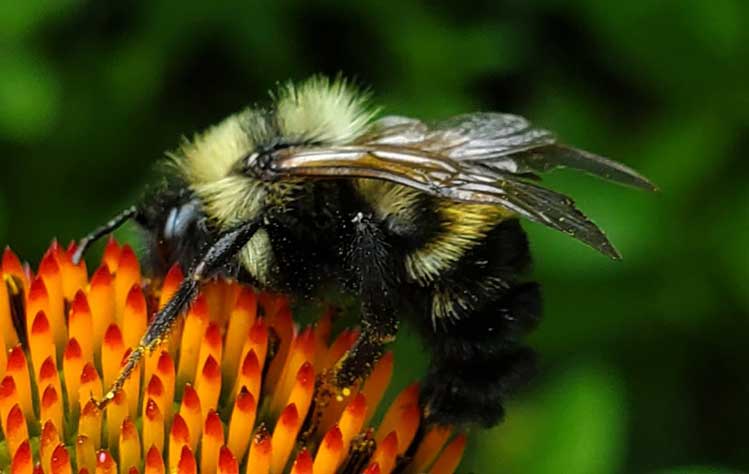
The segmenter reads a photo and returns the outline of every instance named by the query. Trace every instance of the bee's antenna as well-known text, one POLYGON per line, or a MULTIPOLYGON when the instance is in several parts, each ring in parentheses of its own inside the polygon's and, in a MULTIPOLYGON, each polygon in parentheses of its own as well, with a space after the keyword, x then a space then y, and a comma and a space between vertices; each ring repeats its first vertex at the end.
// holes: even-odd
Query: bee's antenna
POLYGON ((139 212, 136 206, 131 206, 121 212, 105 224, 99 227, 92 232, 81 239, 72 257, 73 264, 79 264, 84 254, 90 246, 102 237, 111 233, 133 217, 139 212))

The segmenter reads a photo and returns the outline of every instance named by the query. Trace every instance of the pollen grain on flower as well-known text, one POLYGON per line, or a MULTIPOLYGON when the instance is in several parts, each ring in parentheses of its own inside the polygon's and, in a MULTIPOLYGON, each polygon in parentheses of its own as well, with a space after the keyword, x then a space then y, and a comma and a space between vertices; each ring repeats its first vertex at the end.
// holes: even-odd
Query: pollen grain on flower
POLYGON ((394 365, 392 353, 386 353, 363 382, 340 395, 330 385, 330 371, 355 342, 359 331, 347 328, 333 338, 333 310, 325 311, 313 326, 301 327, 295 323, 287 297, 262 293, 233 281, 217 280, 208 283, 167 339, 159 342, 102 412, 95 403, 112 383, 157 310, 164 306, 184 276, 177 265, 161 280, 145 278, 133 249, 110 239, 100 265, 89 278, 85 263, 72 264, 73 244, 66 249, 54 243, 44 255, 36 273, 6 247, 0 266, 0 426, 0 472, 19 474, 169 473, 184 474, 267 474, 452 473, 458 468, 466 438, 448 427, 426 426, 421 419, 418 384, 410 385, 397 396, 378 425, 370 425, 390 383, 394 365))

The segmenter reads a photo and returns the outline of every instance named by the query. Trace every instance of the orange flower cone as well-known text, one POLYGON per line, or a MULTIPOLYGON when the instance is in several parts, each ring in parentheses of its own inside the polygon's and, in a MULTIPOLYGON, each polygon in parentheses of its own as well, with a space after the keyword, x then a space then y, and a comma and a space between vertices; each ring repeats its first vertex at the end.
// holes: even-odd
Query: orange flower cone
POLYGON ((161 283, 144 278, 134 251, 111 240, 106 247, 101 267, 89 279, 85 264, 72 265, 71 250, 52 245, 35 273, 6 248, 0 267, 0 426, 4 435, 0 444, 0 472, 39 474, 149 473, 204 474, 346 474, 398 472, 448 474, 458 469, 466 438, 448 428, 422 426, 418 384, 405 388, 389 408, 378 427, 369 424, 388 387, 394 366, 392 354, 385 354, 362 385, 345 391, 343 398, 334 396, 322 378, 354 342, 358 331, 348 329, 331 339, 331 312, 326 312, 314 326, 300 328, 294 323, 288 302, 284 297, 256 293, 251 288, 225 280, 209 283, 170 336, 148 356, 111 403, 101 412, 92 401, 107 389, 158 308, 164 305, 184 275, 175 266, 161 283))

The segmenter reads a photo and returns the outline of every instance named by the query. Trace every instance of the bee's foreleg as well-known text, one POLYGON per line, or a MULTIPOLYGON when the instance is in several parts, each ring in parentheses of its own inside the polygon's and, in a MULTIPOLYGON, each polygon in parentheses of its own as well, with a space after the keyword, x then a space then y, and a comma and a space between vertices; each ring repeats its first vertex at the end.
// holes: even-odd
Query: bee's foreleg
POLYGON ((146 352, 154 349, 168 334, 177 318, 187 309, 196 296, 202 282, 214 275, 219 270, 232 262, 233 258, 250 239, 257 229, 257 221, 252 221, 241 225, 223 234, 210 246, 180 285, 177 291, 152 320, 138 345, 130 354, 125 364, 117 378, 97 406, 102 408, 111 401, 137 366, 140 360, 146 352))
POLYGON ((337 364, 335 372, 335 383, 340 388, 350 387, 370 372, 374 364, 383 355, 383 346, 394 339, 398 329, 398 319, 393 306, 397 277, 396 268, 384 234, 378 223, 371 218, 360 213, 353 221, 355 232, 347 257, 350 272, 361 299, 361 333, 354 345, 337 364))

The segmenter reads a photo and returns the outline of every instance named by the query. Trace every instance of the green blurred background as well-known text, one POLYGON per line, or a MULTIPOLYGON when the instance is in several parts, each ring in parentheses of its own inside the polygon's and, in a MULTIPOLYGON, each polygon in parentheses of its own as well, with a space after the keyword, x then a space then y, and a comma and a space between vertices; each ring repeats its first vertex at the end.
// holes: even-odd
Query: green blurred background
MULTIPOLYGON (((545 286, 546 318, 531 340, 541 355, 541 376, 510 405, 508 421, 492 431, 474 434, 461 472, 494 473, 607 473, 736 472, 749 467, 749 250, 749 172, 749 5, 743 0, 540 1, 416 2, 357 1, 294 2, 64 1, 1 2, 0 25, 0 240, 34 263, 55 235, 65 242, 81 235, 137 197, 155 161, 180 139, 267 95, 276 81, 341 71, 371 87, 387 112, 436 118, 479 109, 518 112, 559 133, 566 141, 623 161, 652 178, 663 190, 655 196, 560 172, 550 176, 548 182, 571 195, 605 229, 626 258, 617 264, 554 232, 529 224, 536 261, 535 275, 545 286)), ((420 374, 425 364, 415 335, 407 327, 397 344, 398 388, 420 374)), ((131 228, 120 237, 135 239, 131 228)))

